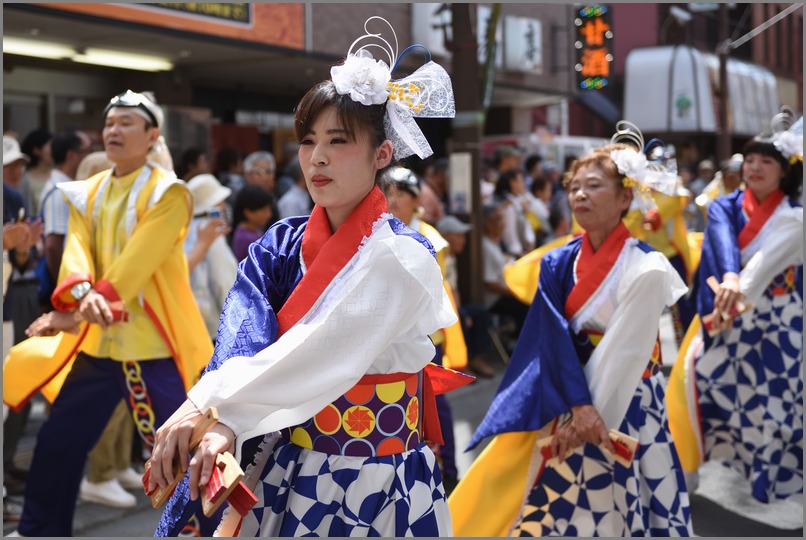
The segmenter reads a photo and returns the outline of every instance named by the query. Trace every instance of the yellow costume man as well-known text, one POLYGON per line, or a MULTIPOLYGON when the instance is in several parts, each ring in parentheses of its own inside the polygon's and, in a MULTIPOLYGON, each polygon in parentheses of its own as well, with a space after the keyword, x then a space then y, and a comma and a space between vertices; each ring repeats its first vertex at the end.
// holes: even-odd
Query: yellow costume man
POLYGON ((88 451, 93 447, 122 395, 129 404, 140 435, 150 444, 157 429, 178 407, 212 355, 211 341, 190 289, 183 242, 192 213, 192 199, 188 190, 172 173, 146 161, 148 151, 158 140, 164 115, 148 96, 128 91, 112 99, 104 112, 104 149, 115 167, 86 180, 58 185, 70 205, 68 233, 57 286, 51 298, 56 311, 34 324, 47 326, 53 336, 31 338, 12 349, 4 369, 4 402, 17 408, 40 389, 53 403, 50 414, 39 432, 28 480, 19 533, 25 536, 70 536, 77 493, 88 451), (57 332, 78 324, 71 332, 57 332))

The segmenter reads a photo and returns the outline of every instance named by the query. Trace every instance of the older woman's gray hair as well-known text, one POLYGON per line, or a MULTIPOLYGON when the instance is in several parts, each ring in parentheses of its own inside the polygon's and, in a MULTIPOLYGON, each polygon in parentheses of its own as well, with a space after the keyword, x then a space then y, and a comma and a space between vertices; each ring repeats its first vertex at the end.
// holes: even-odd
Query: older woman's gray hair
POLYGON ((271 168, 276 171, 276 162, 273 154, 267 151, 256 151, 249 154, 244 160, 243 164, 244 172, 247 173, 251 170, 253 165, 257 162, 262 161, 267 161, 271 164, 271 168))

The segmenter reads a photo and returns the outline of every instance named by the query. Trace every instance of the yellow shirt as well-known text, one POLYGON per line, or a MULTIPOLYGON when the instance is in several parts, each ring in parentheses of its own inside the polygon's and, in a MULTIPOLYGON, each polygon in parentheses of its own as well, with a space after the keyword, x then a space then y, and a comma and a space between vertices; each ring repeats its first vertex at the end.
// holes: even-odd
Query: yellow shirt
MULTIPOLYGON (((92 251, 97 276, 101 276, 115 284, 116 290, 124 302, 128 317, 128 322, 114 324, 104 330, 98 325, 91 325, 80 349, 88 355, 122 361, 167 358, 172 356, 170 349, 142 305, 142 289, 136 289, 138 283, 141 288, 144 282, 157 268, 179 238, 182 229, 190 217, 182 190, 169 189, 157 204, 148 211, 129 239, 127 239, 125 223, 129 192, 141 169, 119 178, 113 176, 100 204, 98 222, 103 225, 94 224, 92 234, 92 251), (149 229, 161 231, 159 235, 136 234, 146 220, 149 229), (122 258, 130 263, 122 266, 122 258)), ((80 219, 80 212, 71 205, 71 213, 79 214, 75 217, 80 219)))

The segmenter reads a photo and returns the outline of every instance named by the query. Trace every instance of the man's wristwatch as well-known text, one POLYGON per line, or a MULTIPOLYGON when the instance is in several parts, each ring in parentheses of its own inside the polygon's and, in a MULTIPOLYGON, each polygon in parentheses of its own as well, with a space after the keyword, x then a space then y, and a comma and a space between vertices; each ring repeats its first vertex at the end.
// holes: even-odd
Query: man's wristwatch
POLYGON ((70 292, 72 296, 76 302, 80 302, 89 292, 92 288, 92 285, 88 282, 81 282, 76 284, 71 287, 70 292))

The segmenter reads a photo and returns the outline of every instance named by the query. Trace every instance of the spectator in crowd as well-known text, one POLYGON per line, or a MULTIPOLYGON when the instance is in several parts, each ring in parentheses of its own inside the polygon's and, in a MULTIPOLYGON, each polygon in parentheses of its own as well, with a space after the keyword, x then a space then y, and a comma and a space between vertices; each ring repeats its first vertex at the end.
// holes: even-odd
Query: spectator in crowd
POLYGON ((504 278, 504 267, 515 259, 501 248, 505 223, 504 213, 501 203, 494 203, 483 208, 483 230, 482 243, 484 291, 484 302, 490 313, 505 317, 511 317, 515 324, 515 337, 519 336, 529 307, 520 301, 508 287, 504 278))
POLYGON ((504 218, 504 227, 502 240, 505 251, 517 259, 535 248, 535 231, 528 216, 532 211, 525 184, 523 172, 519 169, 510 169, 501 173, 496 184, 495 199, 500 202, 504 218))
POLYGON ((232 146, 227 146, 218 150, 216 154, 214 170, 214 174, 222 185, 231 189, 235 189, 241 187, 245 181, 243 177, 243 156, 240 150, 232 146))
MULTIPOLYGON (((272 196, 272 200, 271 215, 267 227, 271 225, 279 219, 279 212, 277 206, 276 177, 276 164, 274 156, 269 152, 261 150, 250 153, 244 160, 243 165, 245 185, 256 185, 261 187, 268 191, 272 196)), ((232 193, 228 200, 234 209, 236 199, 243 186, 230 186, 232 193)), ((233 209, 233 218, 235 217, 233 209)))
POLYGON ((737 153, 721 163, 720 170, 715 174, 714 178, 702 191, 695 199, 695 203, 707 220, 707 209, 713 201, 722 196, 732 193, 738 189, 744 189, 745 187, 741 177, 741 170, 743 161, 743 157, 741 153, 737 153))
MULTIPOLYGON (((20 152, 20 147, 15 139, 9 136, 4 136, 4 162, 3 173, 4 195, 4 223, 21 221, 31 224, 31 229, 26 241, 9 253, 12 270, 7 287, 7 292, 4 298, 4 319, 12 320, 14 325, 13 340, 15 344, 25 339, 25 328, 41 314, 38 297, 38 280, 35 274, 35 268, 41 254, 41 235, 44 226, 41 218, 28 215, 24 200, 21 205, 18 196, 23 197, 18 189, 22 184, 25 164, 31 160, 24 152, 20 152)), ((50 149, 48 140, 48 162, 50 159, 50 149)))
POLYGON ((535 219, 533 225, 535 232, 535 248, 552 241, 556 236, 554 228, 551 223, 551 206, 552 186, 551 181, 543 174, 534 177, 529 193, 531 194, 530 201, 531 214, 535 219))
POLYGON ((448 243, 448 250, 445 260, 445 278, 451 287, 459 315, 460 322, 467 347, 468 367, 475 375, 488 378, 496 374, 494 368, 487 363, 485 357, 494 347, 489 333, 491 324, 489 313, 483 304, 462 303, 459 290, 458 277, 457 256, 463 252, 466 245, 467 233, 471 230, 472 226, 463 222, 455 216, 447 215, 438 222, 436 228, 448 243))
POLYGON ((187 255, 191 287, 211 338, 215 341, 220 315, 227 295, 235 280, 238 262, 226 240, 226 235, 232 230, 224 217, 224 203, 230 194, 230 189, 221 185, 212 174, 201 174, 190 179, 188 186, 194 198, 194 215, 183 247, 187 255))
POLYGON ((280 220, 288 217, 309 215, 312 209, 313 202, 308 191, 304 176, 300 166, 298 157, 294 156, 285 168, 285 172, 288 177, 293 178, 295 183, 282 195, 277 203, 277 207, 280 220))
POLYGON ((482 165, 481 181, 480 190, 480 195, 483 205, 492 204, 494 196, 495 189, 499 175, 494 166, 491 160, 484 159, 482 165))
MULTIPOLYGON (((9 292, 15 291, 17 286, 11 286, 11 280, 20 270, 31 264, 31 253, 42 232, 41 220, 31 221, 25 218, 24 199, 14 186, 19 186, 26 164, 30 158, 21 152, 19 143, 13 137, 5 135, 3 139, 3 298, 3 346, 4 358, 13 344, 24 338, 24 333, 18 330, 17 325, 22 323, 13 311, 17 301, 7 302, 9 292)), ((16 466, 13 462, 14 449, 20 437, 30 410, 30 406, 16 412, 12 411, 4 404, 3 409, 4 433, 3 448, 4 468, 3 507, 4 521, 19 521, 22 511, 20 505, 8 498, 7 494, 19 494, 24 490, 28 472, 16 466)))
POLYGON ((506 171, 517 169, 521 169, 522 152, 518 147, 510 145, 500 145, 495 148, 493 164, 499 176, 506 171))
POLYGON ((706 159, 700 162, 698 166, 698 175, 691 181, 687 187, 691 192, 694 197, 695 197, 702 193, 703 189, 713 180, 716 170, 713 161, 706 159))
POLYGON ((71 536, 76 503, 87 455, 101 434, 122 397, 135 412, 142 440, 152 442, 156 428, 176 409, 212 355, 212 345, 189 285, 182 243, 191 218, 192 198, 184 183, 163 168, 146 163, 151 148, 158 144, 164 117, 152 96, 128 91, 112 98, 104 111, 103 142, 114 168, 84 181, 58 184, 70 206, 68 233, 57 285, 52 298, 55 310, 42 316, 28 329, 33 336, 52 334, 57 337, 33 337, 13 347, 4 367, 4 400, 14 408, 24 404, 36 388, 56 395, 52 407, 37 436, 18 533, 27 536, 71 536), (77 326, 75 334, 65 331, 77 326))
POLYGON ((34 129, 21 142, 21 151, 28 156, 30 160, 21 179, 19 190, 23 197, 26 209, 30 216, 40 215, 39 205, 42 192, 50 176, 53 165, 51 153, 51 145, 52 133, 45 129, 34 129))
MULTIPOLYGON (((50 284, 56 284, 67 232, 69 211, 68 203, 56 188, 57 183, 73 181, 76 177, 79 165, 91 151, 91 141, 88 135, 80 130, 56 134, 51 141, 51 150, 54 167, 50 177, 42 193, 41 206, 41 214, 44 224, 44 254, 47 271, 50 277, 50 284)), ((42 281, 40 280, 39 298, 45 312, 53 308, 49 299, 54 288, 44 290, 42 281)))
POLYGON ((531 192, 534 181, 538 178, 542 176, 543 168, 543 157, 537 154, 531 154, 525 158, 523 165, 525 173, 525 180, 527 185, 527 189, 531 192))
MULTIPOLYGON (((70 132, 55 135, 50 143, 55 167, 42 192, 40 216, 44 229, 44 246, 42 256, 37 259, 36 264, 42 266, 34 270, 35 277, 40 271, 51 279, 37 279, 35 283, 30 282, 32 272, 14 273, 15 284, 12 290, 18 301, 24 298, 29 298, 19 309, 23 316, 15 318, 15 334, 13 343, 17 343, 26 338, 25 329, 41 312, 51 309, 49 297, 52 290, 50 284, 55 283, 67 228, 67 203, 60 195, 52 196, 57 182, 71 180, 79 161, 90 149, 90 138, 82 132, 70 132), (36 290, 37 304, 36 310, 31 301, 36 290)), ((20 469, 13 461, 19 441, 25 431, 31 407, 29 402, 22 409, 12 412, 4 424, 3 453, 4 470, 6 477, 11 476, 15 484, 11 491, 16 493, 18 487, 24 488, 24 480, 27 475, 27 471, 20 469)), ((13 311, 15 307, 8 306, 13 311)))
POLYGON ((422 188, 420 196, 420 203, 423 209, 421 219, 433 226, 445 215, 448 208, 449 184, 449 162, 448 158, 441 158, 427 165, 423 179, 422 188))
POLYGON ((204 149, 197 147, 190 147, 183 152, 176 168, 176 173, 177 177, 187 182, 192 178, 198 175, 203 174, 210 173, 211 169, 207 153, 204 149))
POLYGON ((703 232, 705 224, 705 217, 696 204, 696 199, 713 179, 715 175, 715 167, 713 162, 709 159, 705 159, 700 162, 697 169, 698 174, 685 186, 691 194, 690 199, 685 211, 687 228, 691 231, 696 232, 703 232))
POLYGON ((274 197, 270 191, 261 185, 253 184, 248 184, 241 189, 236 197, 233 209, 233 228, 231 245, 233 253, 239 262, 247 257, 249 245, 260 239, 273 219, 274 197))

